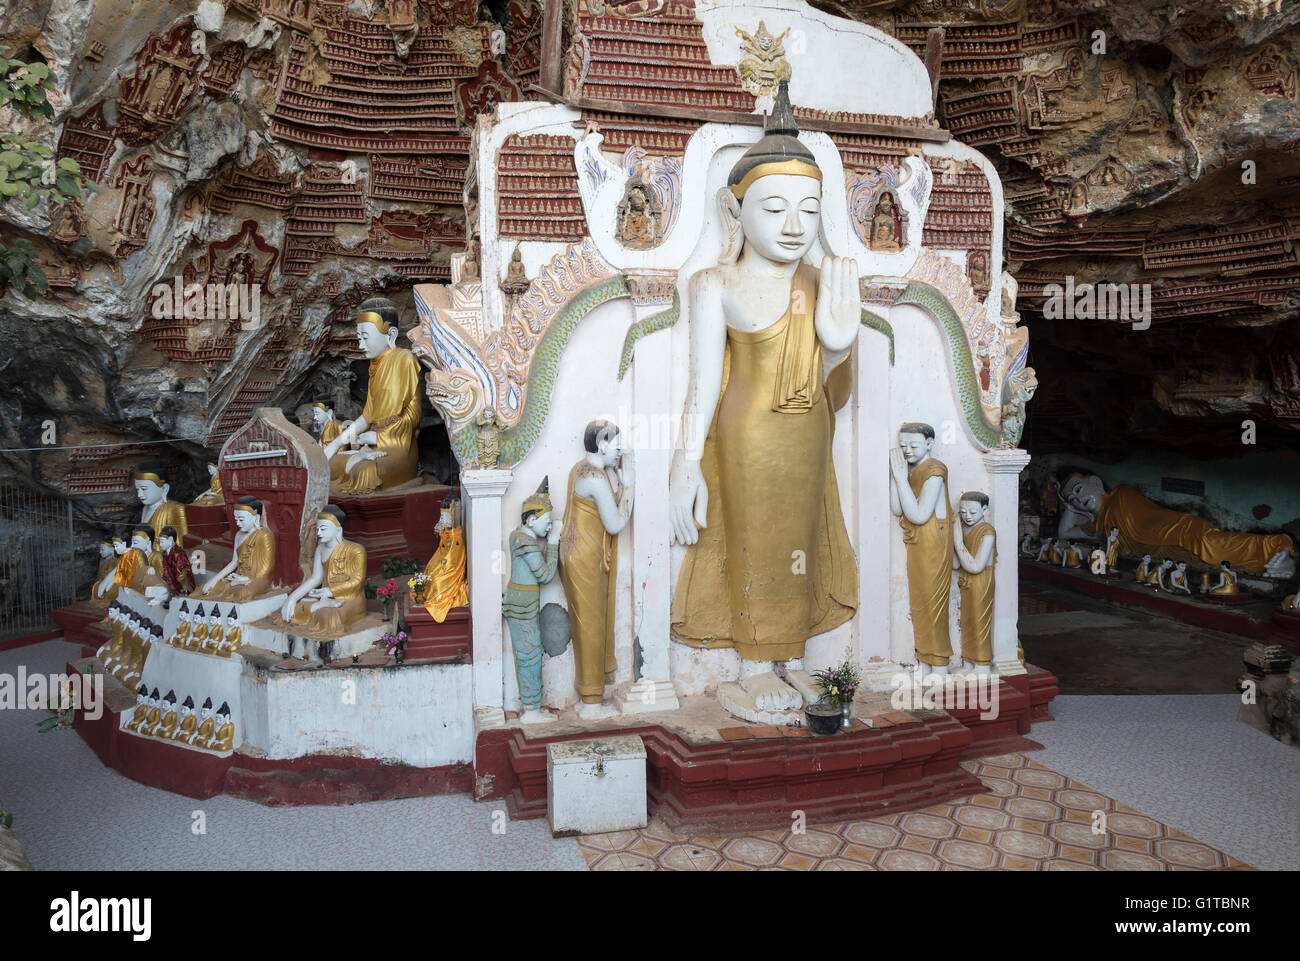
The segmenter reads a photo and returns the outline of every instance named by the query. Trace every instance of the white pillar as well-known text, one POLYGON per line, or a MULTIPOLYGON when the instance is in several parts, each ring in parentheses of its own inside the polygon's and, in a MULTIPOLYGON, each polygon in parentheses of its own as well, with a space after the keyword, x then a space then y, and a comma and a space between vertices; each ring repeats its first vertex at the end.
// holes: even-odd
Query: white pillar
POLYGON ((995 449, 984 454, 984 460, 990 476, 990 504, 998 557, 995 569, 993 637, 994 666, 997 672, 1006 675, 1024 674, 1025 670, 1018 657, 1018 541, 1019 475, 1030 460, 1030 455, 1022 449, 995 449))
MULTIPOLYGON (((632 548, 632 628, 640 644, 643 662, 640 677, 615 696, 623 714, 677 709, 680 705, 669 674, 670 586, 670 531, 668 491, 673 442, 670 403, 671 335, 663 330, 637 340, 632 364, 634 425, 631 440, 634 452, 636 495, 631 520, 632 548)), ((627 278, 637 323, 669 308, 676 288, 676 271, 628 271, 627 278)))
POLYGON ((890 589, 891 534, 897 522, 890 510, 888 452, 895 442, 889 416, 892 369, 890 365, 888 339, 879 332, 865 328, 860 331, 854 351, 857 363, 855 400, 856 458, 855 494, 856 498, 856 526, 854 541, 857 556, 859 604, 855 624, 857 656, 864 669, 864 682, 873 690, 891 690, 891 678, 901 671, 892 643, 890 589))
POLYGON ((505 554, 502 514, 502 498, 514 475, 510 469, 463 470, 460 476, 461 486, 468 505, 466 518, 468 553, 467 568, 473 639, 473 699, 478 728, 504 725, 504 659, 502 594, 509 567, 505 554))

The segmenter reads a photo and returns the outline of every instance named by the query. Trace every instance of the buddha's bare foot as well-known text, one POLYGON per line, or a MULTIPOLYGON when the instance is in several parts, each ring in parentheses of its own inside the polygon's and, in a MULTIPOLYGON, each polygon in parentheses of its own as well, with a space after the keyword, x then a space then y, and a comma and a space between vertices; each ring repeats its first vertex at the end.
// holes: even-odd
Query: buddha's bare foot
POLYGON ((796 710, 802 706, 803 698, 795 688, 785 683, 772 670, 767 672, 741 676, 740 683, 743 689, 753 697, 756 708, 761 711, 777 711, 796 710))
POLYGON ((613 716, 617 713, 613 708, 602 703, 594 703, 580 702, 577 708, 577 714, 580 719, 585 720, 595 720, 613 716))
POLYGON ((534 708, 526 708, 520 715, 519 720, 521 724, 535 724, 553 722, 557 720, 556 716, 535 706, 534 708))

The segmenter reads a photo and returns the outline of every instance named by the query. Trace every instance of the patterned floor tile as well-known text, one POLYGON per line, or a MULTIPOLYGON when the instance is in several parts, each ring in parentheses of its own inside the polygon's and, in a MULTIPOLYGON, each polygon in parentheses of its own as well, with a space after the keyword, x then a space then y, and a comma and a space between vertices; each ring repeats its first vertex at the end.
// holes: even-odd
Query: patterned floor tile
POLYGON ((989 793, 916 811, 845 823, 813 826, 801 832, 775 830, 743 836, 681 837, 656 822, 640 832, 622 832, 579 839, 579 845, 592 870, 875 870, 916 871, 945 870, 1228 870, 1249 867, 1217 850, 1018 754, 961 763, 990 789, 989 793), (1106 813, 1105 821, 1093 823, 1096 810, 1106 813))

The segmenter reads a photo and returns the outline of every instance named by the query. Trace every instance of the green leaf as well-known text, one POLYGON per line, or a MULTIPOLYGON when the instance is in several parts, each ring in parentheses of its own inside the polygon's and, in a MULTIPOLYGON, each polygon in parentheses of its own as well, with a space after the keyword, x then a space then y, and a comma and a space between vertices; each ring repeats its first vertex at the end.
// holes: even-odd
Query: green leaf
POLYGON ((34 77, 40 81, 50 76, 50 71, 47 65, 41 62, 36 62, 28 65, 29 76, 34 77))
POLYGON ((0 155, 0 164, 3 164, 10 169, 17 169, 22 163, 22 156, 13 150, 4 150, 0 155))
POLYGON ((41 198, 39 194, 34 191, 27 196, 25 201, 26 205, 29 210, 34 209, 40 204, 41 198))
POLYGON ((75 174, 80 174, 80 166, 76 160, 69 157, 62 157, 57 162, 57 166, 62 170, 68 171, 75 174))

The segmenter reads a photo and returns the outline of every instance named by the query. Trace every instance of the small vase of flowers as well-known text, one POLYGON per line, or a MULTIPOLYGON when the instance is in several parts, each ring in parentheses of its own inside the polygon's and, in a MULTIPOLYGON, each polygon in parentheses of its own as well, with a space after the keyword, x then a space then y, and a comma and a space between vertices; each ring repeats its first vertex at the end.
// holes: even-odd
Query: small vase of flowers
POLYGON ((389 578, 386 583, 376 589, 376 595, 381 601, 383 612, 383 621, 387 622, 391 620, 390 613, 390 606, 397 596, 398 590, 397 582, 395 578, 389 578))
POLYGON ((860 668, 846 657, 842 664, 823 670, 814 672, 813 676, 819 688, 821 704, 837 707, 840 715, 840 728, 845 729, 852 727, 852 715, 853 703, 860 680, 860 668))

